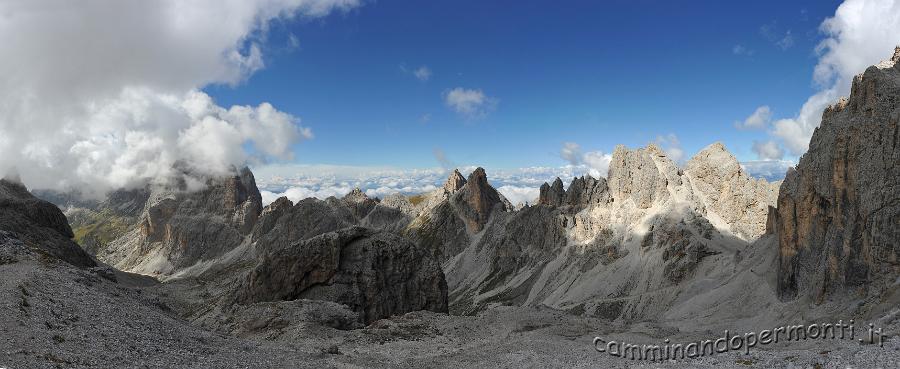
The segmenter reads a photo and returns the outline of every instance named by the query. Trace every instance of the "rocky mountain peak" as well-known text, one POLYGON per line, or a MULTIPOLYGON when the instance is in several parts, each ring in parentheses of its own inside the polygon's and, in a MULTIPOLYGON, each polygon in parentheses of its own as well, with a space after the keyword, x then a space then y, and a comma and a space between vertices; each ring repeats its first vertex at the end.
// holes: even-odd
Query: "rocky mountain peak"
POLYGON ((609 197, 607 181, 603 178, 596 179, 588 175, 574 178, 566 192, 566 197, 565 202, 570 205, 577 206, 582 206, 606 203, 609 197))
POLYGON ((723 144, 718 142, 704 148, 687 162, 684 173, 692 185, 692 193, 699 202, 698 207, 707 212, 712 211, 725 222, 733 235, 748 241, 752 241, 765 233, 769 205, 774 204, 777 193, 777 184, 764 181, 766 180, 752 178, 746 174, 735 157, 731 154, 723 144))
POLYGON ((474 232, 480 232, 484 227, 488 220, 491 213, 496 206, 500 206, 504 211, 510 210, 511 206, 488 182, 485 170, 479 167, 470 174, 466 183, 452 198, 452 202, 460 209, 461 215, 464 219, 469 227, 474 232))
POLYGON ((2 178, 0 178, 0 179, 4 180, 8 182, 22 184, 22 182, 19 174, 18 171, 13 168, 13 169, 4 174, 2 178))
POLYGON ((445 191, 452 193, 457 191, 463 187, 467 182, 465 178, 458 170, 459 169, 455 169, 449 176, 443 187, 445 191))
POLYGON ((7 231, 15 232, 22 241, 31 248, 47 253, 71 264, 82 267, 92 267, 96 265, 93 259, 77 244, 71 240, 74 235, 66 217, 59 208, 52 204, 34 197, 23 184, 5 179, 1 179, 0 184, 0 229, 7 231))
POLYGON ((0 179, 0 198, 28 198, 32 196, 24 185, 16 178, 9 177, 5 177, 2 179, 0 179))
POLYGON ((482 167, 477 167, 469 176, 465 184, 480 188, 483 187, 490 187, 490 185, 488 184, 486 172, 482 167))
POLYGON ((551 187, 558 190, 563 190, 563 186, 564 186, 562 181, 558 176, 554 181, 551 187))
POLYGON ((651 144, 644 148, 630 150, 619 144, 614 151, 609 169, 608 184, 611 196, 617 201, 632 200, 638 208, 649 208, 654 202, 663 201, 668 197, 667 186, 669 180, 680 183, 677 167, 658 146, 651 144))
POLYGON ((734 155, 731 154, 721 142, 716 142, 703 149, 691 158, 686 165, 686 171, 690 171, 695 168, 703 167, 707 170, 715 172, 723 180, 742 172, 740 164, 734 155))
POLYGON ((359 188, 357 187, 350 192, 342 198, 345 202, 356 203, 364 202, 365 201, 370 200, 368 196, 359 188))
POLYGON ((368 197, 360 188, 354 188, 351 192, 344 196, 341 200, 350 210, 351 214, 358 219, 363 219, 374 209, 377 204, 377 201, 368 197))
POLYGON ((654 143, 650 143, 642 150, 644 150, 649 153, 656 156, 661 157, 667 156, 667 154, 664 150, 654 143))
POLYGON ((550 185, 545 182, 540 188, 538 203, 544 205, 558 206, 562 204, 565 197, 565 193, 561 179, 558 177, 554 180, 552 185, 550 185))

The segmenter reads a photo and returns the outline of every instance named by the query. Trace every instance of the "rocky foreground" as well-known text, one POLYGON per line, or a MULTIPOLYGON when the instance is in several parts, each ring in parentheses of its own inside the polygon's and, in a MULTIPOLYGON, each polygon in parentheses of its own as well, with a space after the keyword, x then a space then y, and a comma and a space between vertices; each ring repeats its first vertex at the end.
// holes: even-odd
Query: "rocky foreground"
POLYGON ((284 197, 264 207, 252 174, 247 168, 222 177, 196 178, 187 170, 182 178, 164 185, 115 192, 100 203, 62 203, 69 197, 55 196, 69 217, 9 179, 0 182, 0 311, 10 319, 0 320, 0 367, 634 367, 896 367, 900 365, 898 263, 900 248, 900 128, 900 48, 890 60, 871 67, 854 81, 851 96, 826 110, 806 154, 781 184, 750 178, 722 144, 711 144, 680 167, 655 145, 634 149, 616 147, 607 178, 576 177, 566 187, 561 179, 542 186, 537 204, 516 209, 492 187, 481 167, 467 177, 455 170, 442 188, 413 200, 399 194, 375 200, 356 190, 342 198, 290 200, 284 197), (751 350, 655 362, 617 357, 595 351, 594 338, 647 345, 695 341, 795 325, 853 320, 862 332, 872 322, 886 339, 875 343, 830 339, 784 341, 751 350))

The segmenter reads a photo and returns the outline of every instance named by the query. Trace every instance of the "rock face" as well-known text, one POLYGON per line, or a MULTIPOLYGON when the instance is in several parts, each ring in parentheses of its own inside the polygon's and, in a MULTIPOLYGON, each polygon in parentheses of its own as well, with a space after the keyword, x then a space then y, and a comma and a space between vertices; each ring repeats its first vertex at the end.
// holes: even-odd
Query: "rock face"
POLYGON ((500 213, 513 210, 511 204, 488 183, 484 169, 479 168, 471 173, 468 181, 456 170, 450 174, 443 187, 425 195, 423 200, 417 207, 416 216, 401 233, 412 240, 417 244, 431 251, 442 262, 454 257, 470 245, 473 234, 482 231, 494 212, 500 213))
POLYGON ((484 169, 478 167, 466 180, 455 170, 441 188, 413 199, 394 194, 379 202, 357 189, 341 198, 290 200, 282 197, 249 218, 236 209, 255 209, 253 187, 238 179, 232 185, 208 186, 216 192, 158 192, 148 200, 142 225, 124 239, 141 241, 125 244, 117 265, 175 280, 196 277, 229 287, 231 301, 243 302, 251 312, 256 304, 275 301, 324 300, 350 305, 363 322, 418 309, 473 313, 495 304, 544 306, 610 319, 647 320, 686 300, 682 293, 701 289, 712 280, 729 280, 750 240, 775 227, 767 210, 774 202, 765 183, 749 178, 722 145, 712 145, 692 159, 684 171, 657 146, 615 150, 608 180, 589 176, 574 178, 566 189, 561 179, 542 186, 539 205, 515 210, 489 183, 484 169))
POLYGON ((371 199, 357 187, 341 199, 350 209, 352 214, 358 219, 363 219, 370 213, 377 203, 376 201, 371 199))
POLYGON ((685 300, 681 294, 694 289, 704 289, 711 278, 728 278, 735 270, 750 242, 764 234, 769 206, 774 205, 774 186, 748 177, 734 158, 722 145, 713 145, 691 159, 688 170, 683 170, 658 147, 650 145, 645 148, 630 149, 620 146, 615 150, 609 171, 609 180, 588 177, 575 178, 565 191, 561 179, 542 186, 538 206, 526 207, 513 213, 495 212, 482 234, 444 266, 450 290, 451 311, 468 315, 493 304, 538 305, 611 319, 639 320, 655 318, 685 300))
POLYGON ((121 237, 97 251, 97 258, 122 270, 154 275, 168 275, 202 261, 215 259, 240 245, 252 231, 262 210, 261 197, 253 176, 248 167, 235 171, 233 175, 207 178, 199 190, 192 189, 190 183, 182 182, 163 188, 155 188, 150 192, 136 227, 121 237))
POLYGON ((573 179, 566 193, 566 203, 573 206, 583 205, 584 206, 602 204, 606 203, 609 199, 607 180, 603 178, 595 179, 590 176, 583 176, 573 179))
POLYGON ((753 179, 743 170, 735 157, 727 151, 722 143, 714 143, 701 151, 688 161, 685 171, 699 196, 706 205, 723 219, 729 226, 730 231, 743 239, 751 241, 765 232, 769 205, 776 203, 779 183, 770 183, 762 179, 753 179))
POLYGON ((404 235, 412 240, 425 249, 431 250, 433 255, 443 261, 453 257, 469 245, 470 239, 466 224, 457 214, 449 200, 446 200, 415 218, 404 231, 404 235))
POLYGON ((645 150, 629 150, 620 145, 615 148, 609 170, 608 180, 611 196, 618 201, 631 200, 638 208, 643 209, 649 208, 655 202, 664 202, 669 195, 666 189, 669 179, 679 183, 681 178, 677 178, 677 168, 671 160, 661 161, 654 159, 665 157, 665 153, 655 145, 651 144, 645 150), (664 164, 663 168, 657 167, 657 162, 664 164))
POLYGON ((418 211, 417 211, 415 206, 411 203, 407 197, 397 193, 386 196, 381 202, 381 205, 388 207, 394 208, 409 216, 414 216, 418 215, 418 211))
POLYGON ((453 193, 461 189, 467 182, 463 175, 457 170, 459 169, 454 169, 443 186, 444 190, 448 192, 453 193))
POLYGON ((512 205, 504 198, 488 183, 486 174, 483 168, 479 167, 469 175, 469 177, 464 186, 453 196, 452 201, 455 206, 471 231, 476 233, 481 231, 484 227, 495 207, 501 211, 512 211, 512 205))
POLYGON ((108 247, 110 243, 135 226, 141 221, 141 215, 150 195, 149 187, 127 190, 117 190, 109 193, 103 201, 92 203, 81 201, 67 201, 64 205, 56 204, 63 208, 75 235, 75 239, 89 254, 94 255, 108 247))
POLYGON ((862 74, 854 78, 849 99, 844 99, 824 110, 821 124, 813 134, 809 147, 794 170, 789 171, 782 185, 778 200, 776 227, 780 248, 778 291, 784 300, 806 295, 818 302, 843 294, 861 297, 880 294, 893 284, 900 272, 900 140, 900 47, 892 59, 870 67, 862 74))
POLYGON ((171 242, 178 238, 178 226, 171 221, 179 221, 202 216, 208 216, 221 219, 220 221, 232 227, 241 234, 248 234, 253 227, 262 209, 261 196, 249 169, 245 167, 234 175, 208 179, 203 189, 199 191, 192 191, 182 188, 173 189, 169 188, 158 190, 152 193, 145 207, 144 219, 141 224, 141 232, 152 242, 158 241, 171 242))
POLYGON ((598 204, 602 204, 608 201, 609 197, 607 182, 604 178, 595 179, 590 176, 575 177, 565 192, 560 178, 556 178, 552 185, 545 183, 540 187, 540 192, 538 204, 553 206, 560 206, 564 205, 573 206, 585 206, 598 204))
POLYGON ((553 206, 559 206, 563 204, 566 195, 563 186, 562 180, 557 177, 551 186, 545 183, 539 188, 539 195, 538 204, 553 206))
POLYGON ((447 285, 439 263, 426 251, 407 240, 389 233, 374 231, 359 227, 352 227, 314 237, 282 249, 273 250, 263 257, 236 292, 235 300, 242 303, 285 300, 306 299, 335 301, 349 306, 360 313, 360 317, 367 323, 396 314, 419 310, 447 312, 447 285))
POLYGON ((253 231, 251 240, 256 243, 258 249, 271 250, 284 248, 296 242, 355 224, 356 221, 349 208, 345 206, 343 201, 335 200, 330 202, 312 198, 305 199, 292 206, 288 198, 283 198, 269 205, 261 217, 256 227, 253 231))
POLYGON ((33 197, 22 184, 3 179, 0 182, 0 230, 14 232, 25 244, 34 249, 49 254, 76 266, 83 267, 92 267, 97 264, 80 246, 71 240, 74 236, 66 217, 54 204, 33 197))

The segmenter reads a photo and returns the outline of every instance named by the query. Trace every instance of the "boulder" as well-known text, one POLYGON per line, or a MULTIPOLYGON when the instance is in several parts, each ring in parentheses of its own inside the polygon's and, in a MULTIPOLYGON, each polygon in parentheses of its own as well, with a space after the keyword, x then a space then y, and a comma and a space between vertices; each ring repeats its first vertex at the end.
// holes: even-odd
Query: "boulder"
POLYGON ((439 263, 429 252, 407 240, 393 234, 359 227, 351 227, 328 233, 295 243, 288 247, 272 250, 262 257, 235 292, 234 299, 240 303, 304 299, 332 301, 347 305, 360 314, 360 319, 367 323, 393 315, 420 310, 447 312, 447 285, 439 263))

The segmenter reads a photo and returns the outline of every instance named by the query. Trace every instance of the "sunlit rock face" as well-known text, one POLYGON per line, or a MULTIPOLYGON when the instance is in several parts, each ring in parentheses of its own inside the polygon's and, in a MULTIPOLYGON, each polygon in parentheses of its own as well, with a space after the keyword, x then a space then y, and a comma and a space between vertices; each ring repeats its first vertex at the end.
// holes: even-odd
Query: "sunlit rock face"
POLYGON ((612 319, 640 320, 659 316, 683 301, 680 294, 698 288, 709 280, 732 275, 752 242, 765 235, 769 207, 775 204, 778 185, 750 178, 722 144, 716 143, 703 150, 682 167, 655 145, 633 149, 620 146, 614 151, 607 179, 586 177, 574 178, 566 189, 561 178, 541 186, 538 203, 513 212, 496 212, 485 225, 483 233, 444 266, 450 292, 450 311, 462 314, 478 311, 494 304, 541 305, 612 319))
POLYGON ((702 150, 686 163, 685 172, 698 196, 729 225, 729 230, 742 239, 753 240, 765 232, 768 206, 776 203, 780 182, 771 183, 761 179, 754 179, 743 170, 735 157, 727 151, 722 143, 715 143, 702 150))

